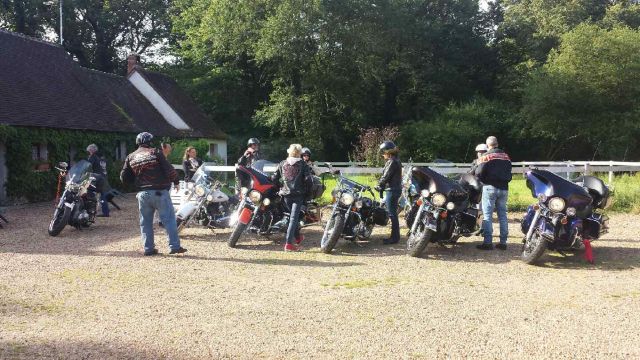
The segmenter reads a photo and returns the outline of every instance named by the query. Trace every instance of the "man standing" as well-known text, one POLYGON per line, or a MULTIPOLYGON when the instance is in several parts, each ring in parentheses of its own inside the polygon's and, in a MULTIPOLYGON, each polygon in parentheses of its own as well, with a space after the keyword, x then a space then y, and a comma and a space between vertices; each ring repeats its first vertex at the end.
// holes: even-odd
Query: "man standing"
POLYGON ((478 160, 478 165, 475 171, 475 175, 483 182, 482 205, 483 216, 482 231, 484 239, 483 244, 477 245, 477 248, 483 250, 493 250, 492 237, 492 215, 495 207, 497 211, 500 228, 500 242, 496 247, 502 250, 506 250, 507 246, 508 230, 507 209, 508 191, 508 184, 512 178, 510 158, 504 151, 498 148, 498 142, 496 136, 489 136, 485 142, 489 150, 481 157, 478 160))
MULTIPOLYGON (((251 167, 256 161, 260 159, 259 149, 260 147, 260 141, 256 138, 250 138, 247 143, 247 148, 243 154, 238 160, 236 164, 237 166, 251 167)), ((236 171, 235 182, 235 194, 239 196, 244 178, 242 178, 238 171, 236 171)))
POLYGON ((153 135, 147 132, 137 134, 136 143, 139 148, 127 156, 120 176, 122 183, 134 183, 139 190, 136 196, 138 200, 142 243, 144 248, 143 252, 145 256, 154 255, 158 253, 154 243, 153 220, 154 214, 157 210, 167 233, 169 240, 170 254, 185 253, 186 249, 180 246, 174 210, 168 190, 172 183, 177 187, 179 183, 178 176, 176 172, 166 159, 162 151, 151 146, 153 135))
POLYGON ((106 192, 108 187, 106 186, 107 182, 107 166, 106 159, 98 154, 98 148, 96 144, 90 144, 86 149, 89 155, 88 160, 92 166, 92 173, 100 175, 97 181, 100 197, 101 210, 102 214, 96 216, 101 217, 109 217, 110 215, 106 192))

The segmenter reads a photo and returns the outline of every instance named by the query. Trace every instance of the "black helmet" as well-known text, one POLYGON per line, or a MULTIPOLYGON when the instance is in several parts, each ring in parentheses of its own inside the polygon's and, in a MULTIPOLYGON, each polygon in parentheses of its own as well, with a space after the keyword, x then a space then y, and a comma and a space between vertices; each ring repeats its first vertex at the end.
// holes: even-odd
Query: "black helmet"
POLYGON ((247 146, 250 146, 254 144, 258 144, 259 146, 260 142, 257 138, 250 138, 247 143, 247 146))
POLYGON ((390 151, 391 150, 396 149, 396 146, 394 142, 390 141, 384 141, 379 147, 380 150, 384 152, 390 151))
POLYGON ((153 135, 151 133, 147 132, 141 132, 143 133, 139 133, 136 138, 136 145, 149 144, 150 144, 153 139, 153 135))
POLYGON ((303 149, 302 147, 301 155, 307 155, 311 156, 311 152, 309 148, 305 147, 303 149))

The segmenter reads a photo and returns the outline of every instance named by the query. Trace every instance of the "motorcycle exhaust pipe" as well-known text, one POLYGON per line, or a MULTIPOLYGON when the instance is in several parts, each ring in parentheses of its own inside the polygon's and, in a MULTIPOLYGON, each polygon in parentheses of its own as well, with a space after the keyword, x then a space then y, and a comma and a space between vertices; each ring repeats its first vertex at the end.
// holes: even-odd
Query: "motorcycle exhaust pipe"
POLYGON ((533 234, 534 229, 540 217, 541 211, 539 208, 535 213, 527 233, 525 239, 526 242, 530 241, 533 234))

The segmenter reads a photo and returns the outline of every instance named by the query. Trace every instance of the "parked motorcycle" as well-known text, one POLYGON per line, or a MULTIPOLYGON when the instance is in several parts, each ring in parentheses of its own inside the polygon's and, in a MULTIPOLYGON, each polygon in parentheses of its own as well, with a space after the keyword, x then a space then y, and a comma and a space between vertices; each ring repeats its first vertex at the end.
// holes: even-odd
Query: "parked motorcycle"
MULTIPOLYGON (((248 232, 266 236, 278 233, 285 233, 289 223, 289 214, 282 198, 278 193, 278 188, 267 175, 254 165, 253 167, 246 167, 238 165, 236 169, 236 176, 241 182, 241 200, 230 222, 233 230, 228 240, 228 246, 236 248, 237 242, 243 233, 248 232)), ((320 218, 319 213, 320 209, 311 205, 315 203, 309 203, 301 208, 300 221, 302 227, 308 226, 318 222, 320 218)), ((312 200, 321 197, 324 189, 314 178, 314 187, 312 191, 312 200)))
POLYGON ((208 167, 217 165, 212 162, 208 162, 201 165, 192 177, 193 185, 192 190, 187 190, 188 196, 177 209, 176 214, 176 220, 179 232, 195 223, 212 229, 229 227, 229 220, 238 202, 237 196, 229 196, 223 191, 223 187, 232 188, 227 185, 213 179, 209 174, 208 167))
POLYGON ((407 224, 410 228, 409 236, 407 242, 407 251, 410 256, 418 257, 425 251, 429 243, 450 244, 455 244, 461 236, 467 237, 477 233, 480 214, 479 205, 481 198, 482 187, 477 178, 470 174, 464 174, 457 182, 436 172, 428 167, 413 167, 412 175, 420 195, 415 197, 412 208, 406 216, 407 224))
POLYGON ((591 241, 597 239, 608 230, 608 218, 602 211, 610 205, 611 201, 610 191, 603 181, 593 176, 585 176, 578 178, 574 183, 545 170, 533 169, 526 173, 526 181, 533 197, 538 199, 537 203, 528 207, 527 211, 521 223, 521 229, 524 235, 522 257, 523 261, 529 264, 535 263, 546 249, 555 250, 562 254, 566 251, 575 250, 584 245, 585 249, 585 257, 588 262, 593 262, 593 256, 591 248, 591 241))
POLYGON ((50 236, 56 236, 63 230, 66 225, 71 225, 79 229, 90 226, 95 221, 97 202, 96 192, 99 186, 97 181, 101 175, 91 173, 92 165, 86 160, 81 160, 67 170, 68 164, 63 162, 58 164, 56 168, 60 173, 61 176, 66 178, 65 188, 56 207, 53 217, 48 228, 48 232, 50 236))
POLYGON ((375 196, 370 187, 356 182, 341 175, 339 171, 332 171, 336 176, 337 184, 336 188, 332 191, 333 203, 333 208, 325 227, 321 241, 321 251, 329 255, 342 235, 347 240, 354 241, 357 239, 369 239, 375 225, 386 226, 389 220, 388 214, 380 202, 375 200, 375 196), (369 193, 371 197, 364 196, 369 193))

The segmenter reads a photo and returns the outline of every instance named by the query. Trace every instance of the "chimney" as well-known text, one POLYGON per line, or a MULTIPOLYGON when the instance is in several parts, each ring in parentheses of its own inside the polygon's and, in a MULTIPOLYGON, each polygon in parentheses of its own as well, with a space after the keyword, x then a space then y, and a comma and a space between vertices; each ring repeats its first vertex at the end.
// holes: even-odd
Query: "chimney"
POLYGON ((132 53, 127 57, 127 74, 129 74, 133 71, 136 66, 140 66, 140 57, 138 54, 132 53))

